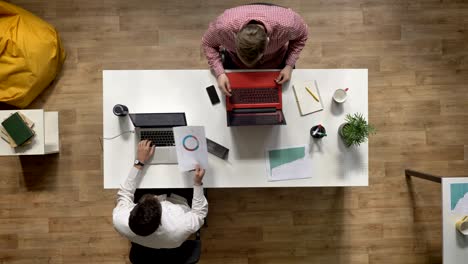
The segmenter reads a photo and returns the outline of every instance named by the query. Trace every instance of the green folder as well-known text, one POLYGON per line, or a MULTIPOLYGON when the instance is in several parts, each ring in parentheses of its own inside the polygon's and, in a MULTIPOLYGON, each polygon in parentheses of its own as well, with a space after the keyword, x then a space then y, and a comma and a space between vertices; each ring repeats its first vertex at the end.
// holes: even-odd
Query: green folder
POLYGON ((19 114, 20 113, 16 112, 2 122, 2 125, 16 144, 18 146, 22 145, 23 144, 31 138, 34 134, 19 114))

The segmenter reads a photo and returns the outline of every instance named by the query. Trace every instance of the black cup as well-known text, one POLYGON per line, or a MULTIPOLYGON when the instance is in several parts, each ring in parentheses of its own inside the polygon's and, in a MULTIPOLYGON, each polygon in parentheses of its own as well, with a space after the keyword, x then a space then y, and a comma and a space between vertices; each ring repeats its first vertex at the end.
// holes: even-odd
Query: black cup
POLYGON ((126 116, 128 114, 128 110, 127 106, 120 104, 116 104, 113 108, 113 113, 117 116, 126 116))
POLYGON ((310 130, 310 134, 313 138, 317 138, 318 139, 322 138, 326 136, 326 129, 321 125, 315 125, 317 126, 313 126, 310 130), (318 132, 316 132, 314 136, 314 133, 316 131, 318 132))

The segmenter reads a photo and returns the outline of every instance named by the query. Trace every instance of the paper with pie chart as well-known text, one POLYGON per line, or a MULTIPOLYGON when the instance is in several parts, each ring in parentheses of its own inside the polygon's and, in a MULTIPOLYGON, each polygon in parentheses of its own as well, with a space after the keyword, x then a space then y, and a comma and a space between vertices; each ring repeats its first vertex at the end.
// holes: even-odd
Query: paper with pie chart
POLYGON ((182 127, 173 127, 177 155, 178 161, 178 166, 181 171, 189 171, 194 169, 197 163, 201 167, 206 169, 208 166, 208 156, 206 138, 204 128, 203 126, 186 126, 182 127))

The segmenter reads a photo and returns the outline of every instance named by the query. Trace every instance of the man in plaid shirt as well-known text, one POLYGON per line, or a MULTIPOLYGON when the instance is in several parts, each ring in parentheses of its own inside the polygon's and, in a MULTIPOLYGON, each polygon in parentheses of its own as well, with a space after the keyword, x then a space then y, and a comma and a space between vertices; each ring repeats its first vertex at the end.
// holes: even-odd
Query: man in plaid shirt
POLYGON ((261 69, 282 69, 276 80, 277 83, 282 84, 290 79, 292 70, 305 44, 308 35, 307 26, 302 18, 296 13, 290 9, 278 6, 266 4, 251 4, 228 9, 214 21, 210 23, 209 27, 202 39, 202 46, 211 68, 217 78, 218 86, 227 95, 231 95, 229 80, 224 71, 224 67, 244 69, 252 68, 261 69), (224 61, 220 53, 224 54, 224 61))

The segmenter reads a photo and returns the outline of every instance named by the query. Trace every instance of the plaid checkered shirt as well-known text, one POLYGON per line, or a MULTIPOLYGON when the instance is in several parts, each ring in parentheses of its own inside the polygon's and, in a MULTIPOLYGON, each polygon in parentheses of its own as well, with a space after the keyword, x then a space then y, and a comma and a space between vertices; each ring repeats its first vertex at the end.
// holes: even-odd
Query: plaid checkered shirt
POLYGON ((278 6, 258 5, 245 5, 226 10, 210 24, 202 39, 202 47, 207 58, 210 66, 213 70, 216 77, 223 73, 224 69, 219 51, 223 47, 230 56, 235 64, 242 68, 248 68, 237 58, 235 43, 236 34, 247 24, 252 20, 261 22, 265 27, 269 42, 264 53, 263 57, 256 68, 271 69, 275 69, 285 61, 286 65, 294 66, 299 57, 300 53, 304 47, 308 36, 308 27, 302 18, 296 13, 290 9, 278 6))

